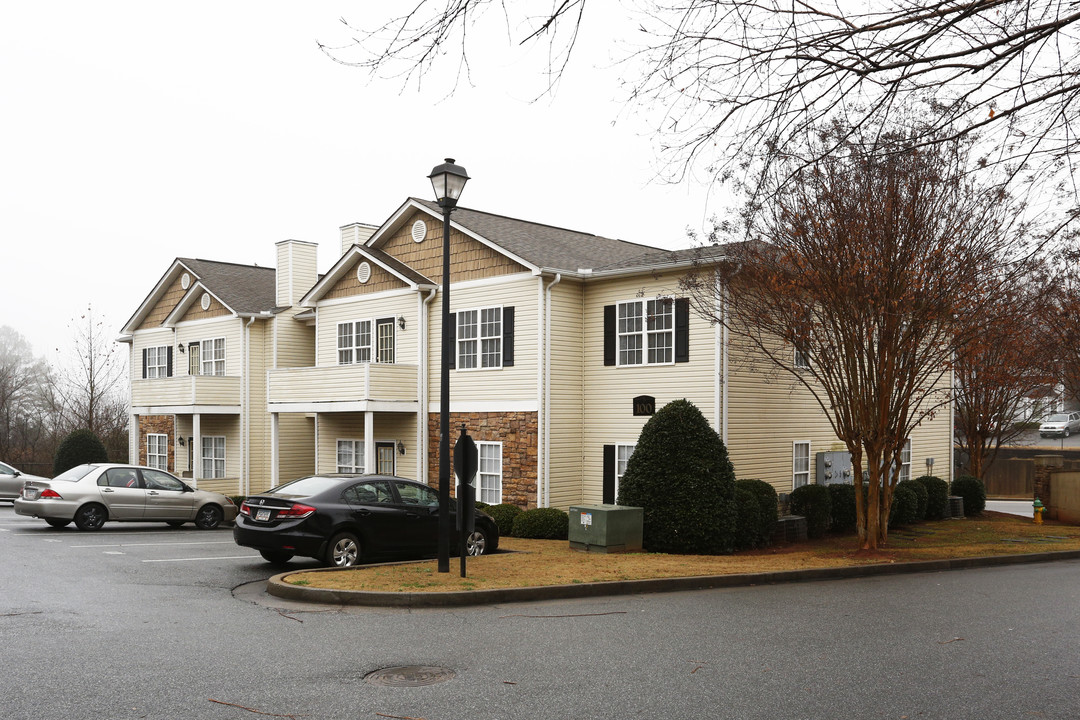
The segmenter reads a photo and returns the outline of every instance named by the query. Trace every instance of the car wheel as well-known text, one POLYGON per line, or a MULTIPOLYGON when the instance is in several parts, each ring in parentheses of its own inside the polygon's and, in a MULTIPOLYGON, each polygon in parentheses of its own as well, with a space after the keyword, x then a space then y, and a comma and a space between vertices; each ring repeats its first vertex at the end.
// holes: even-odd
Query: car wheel
POLYGON ((486 554, 487 550, 487 535, 483 528, 476 527, 472 533, 467 536, 466 541, 466 554, 469 556, 477 556, 486 554))
POLYGON ((1071 433, 1070 429, 1066 427, 1064 431, 1064 437, 1066 438, 1070 437, 1071 433))
POLYGON ((181 521, 176 520, 172 521, 167 521, 167 523, 170 527, 177 528, 182 527, 186 521, 181 521))
POLYGON ((51 518, 53 519, 46 519, 47 524, 54 528, 61 528, 65 527, 72 522, 71 520, 59 519, 51 518))
POLYGON ((100 504, 90 503, 79 508, 74 517, 74 521, 79 530, 87 531, 100 529, 107 519, 108 515, 106 508, 100 504))
POLYGON ((290 561, 293 557, 293 553, 282 551, 264 550, 260 550, 260 555, 268 562, 274 565, 284 565, 290 561))
POLYGON ((328 544, 325 559, 326 564, 337 567, 351 567, 357 564, 361 556, 361 549, 359 539, 352 533, 345 532, 334 536, 328 544))
POLYGON ((198 528, 204 530, 208 530, 213 529, 219 526, 223 518, 223 511, 218 505, 208 504, 201 507, 196 514, 195 523, 198 528))

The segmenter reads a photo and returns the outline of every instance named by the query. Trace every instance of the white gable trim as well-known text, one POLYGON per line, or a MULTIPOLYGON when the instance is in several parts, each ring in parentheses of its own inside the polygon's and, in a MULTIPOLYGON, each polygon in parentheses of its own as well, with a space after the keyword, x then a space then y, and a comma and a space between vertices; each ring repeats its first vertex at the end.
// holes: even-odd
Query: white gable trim
POLYGON ((188 272, 196 283, 201 277, 177 258, 154 287, 124 327, 122 333, 132 333, 140 326, 151 311, 155 307, 170 285, 184 272, 188 272))
POLYGON ((426 284, 421 284, 407 277, 366 251, 363 246, 353 245, 315 285, 300 299, 299 306, 308 308, 314 307, 319 300, 341 279, 348 273, 352 261, 358 257, 373 263, 403 282, 410 291, 432 288, 436 285, 426 284))
MULTIPOLYGON (((164 319, 163 326, 168 327, 175 327, 187 311, 204 292, 208 294, 230 312, 233 317, 239 317, 238 313, 208 288, 203 285, 201 281, 196 281, 191 286, 187 292, 171 313, 164 319)), ((212 319, 221 319, 219 318, 209 318, 212 319)))

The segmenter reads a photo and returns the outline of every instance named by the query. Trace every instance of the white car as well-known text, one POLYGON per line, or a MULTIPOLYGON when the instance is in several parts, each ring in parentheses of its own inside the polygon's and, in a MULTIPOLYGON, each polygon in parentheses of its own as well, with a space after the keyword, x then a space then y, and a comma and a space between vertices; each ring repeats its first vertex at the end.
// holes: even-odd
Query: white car
POLYGON ((20 496, 25 481, 32 480, 46 480, 46 478, 33 475, 25 474, 8 464, 0 462, 0 501, 13 501, 20 496))
POLYGON ((1068 437, 1072 434, 1080 431, 1080 412, 1065 412, 1052 415, 1048 418, 1040 425, 1039 430, 1040 437, 1045 438, 1049 436, 1057 436, 1068 437))

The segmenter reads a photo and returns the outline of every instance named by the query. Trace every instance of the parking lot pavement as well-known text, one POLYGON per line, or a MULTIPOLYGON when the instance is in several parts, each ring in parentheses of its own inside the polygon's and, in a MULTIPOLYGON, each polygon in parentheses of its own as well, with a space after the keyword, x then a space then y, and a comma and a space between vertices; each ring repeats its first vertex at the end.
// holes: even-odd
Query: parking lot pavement
POLYGON ((1032 448, 1044 448, 1049 451, 1064 449, 1080 449, 1080 434, 1076 434, 1072 435, 1068 438, 1041 438, 1037 430, 1028 430, 1023 433, 1015 440, 1009 443, 1010 446, 1032 448))

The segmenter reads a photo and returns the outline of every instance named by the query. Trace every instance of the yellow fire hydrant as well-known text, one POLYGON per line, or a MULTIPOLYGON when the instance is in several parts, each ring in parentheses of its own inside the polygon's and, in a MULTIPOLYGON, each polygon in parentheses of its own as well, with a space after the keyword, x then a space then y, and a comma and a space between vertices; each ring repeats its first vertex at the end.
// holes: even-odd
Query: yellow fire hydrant
POLYGON ((1043 524, 1043 520, 1042 515, 1045 509, 1039 498, 1036 498, 1033 504, 1034 514, 1034 524, 1043 524))

